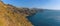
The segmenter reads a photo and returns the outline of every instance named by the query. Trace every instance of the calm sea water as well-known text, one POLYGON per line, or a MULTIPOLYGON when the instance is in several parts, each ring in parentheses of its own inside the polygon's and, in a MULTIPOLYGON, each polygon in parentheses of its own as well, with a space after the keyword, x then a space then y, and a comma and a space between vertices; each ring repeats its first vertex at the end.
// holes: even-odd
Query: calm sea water
POLYGON ((27 18, 31 21, 34 26, 60 26, 60 11, 56 10, 57 11, 48 11, 46 10, 42 12, 37 12, 35 15, 31 16, 30 16, 27 18))

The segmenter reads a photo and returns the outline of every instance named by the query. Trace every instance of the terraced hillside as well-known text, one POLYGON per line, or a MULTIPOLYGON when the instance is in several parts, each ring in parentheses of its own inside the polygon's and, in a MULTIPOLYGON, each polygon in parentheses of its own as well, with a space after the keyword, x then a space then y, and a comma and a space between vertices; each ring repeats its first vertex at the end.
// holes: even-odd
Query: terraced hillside
POLYGON ((37 11, 33 10, 26 8, 18 8, 14 6, 8 4, 4 4, 1 0, 0 3, 0 26, 33 26, 32 23, 25 17, 33 14, 37 11))

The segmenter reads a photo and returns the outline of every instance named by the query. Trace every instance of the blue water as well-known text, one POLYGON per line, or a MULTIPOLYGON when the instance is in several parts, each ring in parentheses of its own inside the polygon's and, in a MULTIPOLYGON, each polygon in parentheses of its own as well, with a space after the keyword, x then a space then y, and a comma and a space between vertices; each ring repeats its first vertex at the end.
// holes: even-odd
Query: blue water
POLYGON ((37 12, 35 15, 31 16, 28 17, 28 18, 32 23, 34 26, 60 26, 60 11, 56 10, 58 11, 46 11, 46 10, 42 12, 37 12))

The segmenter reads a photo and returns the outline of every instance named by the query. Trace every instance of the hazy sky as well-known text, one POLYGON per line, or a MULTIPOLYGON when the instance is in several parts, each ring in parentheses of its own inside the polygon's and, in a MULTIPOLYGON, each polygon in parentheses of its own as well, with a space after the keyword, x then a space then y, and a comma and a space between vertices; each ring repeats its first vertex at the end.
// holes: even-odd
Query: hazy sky
POLYGON ((26 7, 33 7, 42 8, 49 9, 60 10, 60 0, 1 0, 4 2, 8 4, 11 4, 15 6, 26 7))

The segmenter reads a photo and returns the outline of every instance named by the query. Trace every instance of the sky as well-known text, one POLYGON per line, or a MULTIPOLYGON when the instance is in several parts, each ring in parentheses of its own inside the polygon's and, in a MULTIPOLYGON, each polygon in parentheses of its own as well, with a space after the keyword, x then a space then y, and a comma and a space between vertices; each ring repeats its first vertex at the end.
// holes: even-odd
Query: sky
POLYGON ((56 10, 60 10, 60 0, 2 0, 4 3, 9 4, 20 7, 24 7, 35 8, 40 8, 49 9, 56 10))

